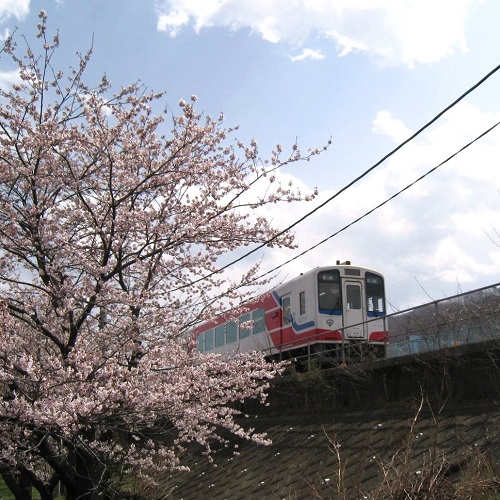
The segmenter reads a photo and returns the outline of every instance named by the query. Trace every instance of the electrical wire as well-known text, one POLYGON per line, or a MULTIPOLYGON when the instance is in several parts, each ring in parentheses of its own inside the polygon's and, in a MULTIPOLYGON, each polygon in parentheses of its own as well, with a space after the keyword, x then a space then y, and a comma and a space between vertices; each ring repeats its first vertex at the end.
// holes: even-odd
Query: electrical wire
MULTIPOLYGON (((320 246, 360 221, 393 200, 416 184, 424 179, 464 151, 478 141, 487 135, 500 125, 499 121, 480 134, 474 139, 470 141, 440 163, 426 172, 382 202, 380 203, 334 233, 290 259, 262 274, 253 278, 246 283, 238 285, 230 290, 234 291, 243 285, 248 286, 257 281, 273 273, 302 256, 320 246)), ((209 302, 214 302, 222 297, 226 294, 223 292, 218 296, 212 298, 209 302)), ((252 301, 256 297, 249 297, 239 305, 244 306, 245 302, 252 301)))
MULTIPOLYGON (((241 256, 213 271, 173 290, 176 291, 183 289, 205 280, 217 274, 243 260, 264 247, 267 246, 281 236, 289 231, 328 204, 369 174, 406 145, 413 140, 472 92, 480 86, 500 69, 500 64, 499 64, 472 86, 409 137, 375 163, 361 174, 346 185, 326 200, 297 220, 267 240, 261 243, 241 256)), ((346 229, 358 221, 357 220, 343 228, 346 229)), ((334 236, 333 235, 326 240, 334 236)))
MULTIPOLYGON (((498 121, 459 149, 444 160, 386 199, 377 205, 337 231, 292 258, 268 271, 252 279, 244 284, 246 287, 285 266, 328 241, 357 223, 385 205, 424 179, 457 156, 491 132, 500 125, 500 121, 498 121)), ((249 297, 239 306, 244 306, 245 302, 252 301, 256 297, 249 297)), ((232 292, 244 285, 241 284, 231 289, 232 292)), ((212 299, 214 302, 226 294, 223 293, 216 298, 212 299)))
POLYGON ((359 217, 324 239, 285 262, 274 268, 255 278, 256 281, 274 272, 297 259, 331 239, 349 228, 385 205, 437 170, 442 166, 457 156, 477 141, 481 139, 500 125, 500 121, 499 121, 479 135, 474 139, 462 147, 454 153, 403 188, 382 202, 359 217))

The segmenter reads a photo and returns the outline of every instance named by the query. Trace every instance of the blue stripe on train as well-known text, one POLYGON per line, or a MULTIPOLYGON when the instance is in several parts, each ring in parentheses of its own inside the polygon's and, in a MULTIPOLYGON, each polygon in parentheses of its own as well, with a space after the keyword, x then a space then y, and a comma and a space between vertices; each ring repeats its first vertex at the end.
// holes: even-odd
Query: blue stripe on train
MULTIPOLYGON (((315 322, 312 320, 308 322, 301 324, 296 323, 293 317, 293 315, 291 315, 291 325, 294 331, 295 332, 299 332, 315 327, 315 322)), ((280 308, 282 313, 283 314, 281 297, 274 291, 273 290, 272 294, 277 304, 280 308)))

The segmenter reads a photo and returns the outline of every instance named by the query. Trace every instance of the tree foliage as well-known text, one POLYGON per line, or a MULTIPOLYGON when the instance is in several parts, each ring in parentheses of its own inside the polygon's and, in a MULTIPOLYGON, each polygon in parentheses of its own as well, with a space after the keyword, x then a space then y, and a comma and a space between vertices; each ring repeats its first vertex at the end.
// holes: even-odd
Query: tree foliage
POLYGON ((222 256, 242 246, 272 241, 273 245, 292 247, 294 238, 272 226, 258 211, 270 203, 289 202, 304 198, 300 193, 275 181, 276 169, 304 158, 295 145, 286 159, 278 146, 268 161, 260 161, 257 145, 228 140, 235 130, 222 127, 222 117, 214 118, 195 112, 195 96, 188 102, 180 100, 180 116, 155 112, 163 96, 134 83, 114 92, 106 77, 92 87, 83 82, 91 52, 78 56, 77 65, 65 73, 55 67, 60 39, 47 35, 47 18, 42 11, 38 28, 39 54, 27 42, 23 56, 12 37, 7 40, 2 54, 18 64, 20 81, 0 94, 0 464, 2 475, 15 491, 32 482, 44 498, 50 498, 56 481, 62 481, 70 498, 90 498, 99 494, 112 495, 114 473, 119 470, 148 477, 162 470, 180 467, 179 454, 184 444, 195 441, 210 449, 210 442, 221 438, 221 428, 256 441, 265 440, 233 419, 238 413, 230 403, 248 398, 264 398, 269 380, 281 370, 258 354, 228 358, 199 355, 189 342, 189 327, 220 310, 223 304, 237 304, 250 292, 243 287, 258 277, 258 266, 252 267, 235 283, 217 269, 222 256))

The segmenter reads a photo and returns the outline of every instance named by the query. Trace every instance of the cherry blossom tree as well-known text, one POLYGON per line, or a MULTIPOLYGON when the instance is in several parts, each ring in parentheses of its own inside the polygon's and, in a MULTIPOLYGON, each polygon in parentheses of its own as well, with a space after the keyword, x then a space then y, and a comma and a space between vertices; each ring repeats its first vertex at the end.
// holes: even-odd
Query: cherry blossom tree
POLYGON ((163 97, 135 83, 114 92, 106 77, 92 87, 83 82, 91 51, 77 57, 77 65, 65 73, 55 68, 60 39, 48 35, 46 15, 41 11, 37 34, 38 55, 24 38, 6 40, 2 55, 18 65, 20 82, 0 92, 0 472, 18 499, 28 495, 32 485, 44 499, 50 498, 57 482, 64 484, 68 498, 109 498, 119 486, 119 472, 144 478, 183 466, 179 457, 186 443, 198 442, 210 453, 212 444, 227 431, 263 443, 265 437, 244 426, 233 403, 248 398, 264 399, 270 380, 283 369, 256 354, 228 358, 197 354, 189 337, 190 327, 226 307, 238 305, 252 290, 246 285, 260 283, 258 266, 251 267, 237 280, 219 270, 221 259, 245 245, 264 244, 293 247, 293 237, 273 227, 259 211, 271 203, 290 202, 309 197, 275 180, 277 169, 318 153, 315 149, 303 156, 294 144, 285 159, 279 145, 267 161, 260 160, 257 145, 229 140, 235 129, 223 128, 222 117, 214 118, 195 112, 196 97, 181 102, 178 117, 167 111, 154 114, 163 97))

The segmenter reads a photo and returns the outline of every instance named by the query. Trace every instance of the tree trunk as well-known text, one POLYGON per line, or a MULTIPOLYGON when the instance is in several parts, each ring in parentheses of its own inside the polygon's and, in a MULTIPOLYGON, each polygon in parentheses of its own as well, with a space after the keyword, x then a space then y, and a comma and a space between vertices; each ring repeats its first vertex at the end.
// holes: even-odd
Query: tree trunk
POLYGON ((67 492, 66 500, 95 500, 104 498, 105 480, 104 468, 95 457, 81 450, 75 450, 75 474, 71 485, 65 484, 67 492))
POLYGON ((15 475, 9 472, 3 472, 2 477, 10 490, 13 494, 16 500, 32 500, 32 483, 30 477, 26 473, 22 473, 15 475))

